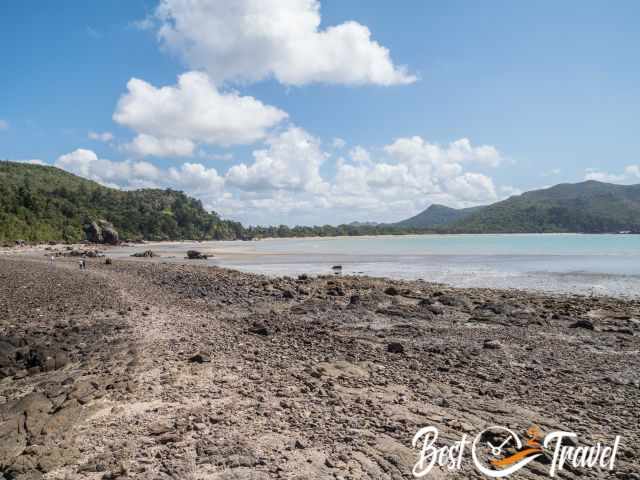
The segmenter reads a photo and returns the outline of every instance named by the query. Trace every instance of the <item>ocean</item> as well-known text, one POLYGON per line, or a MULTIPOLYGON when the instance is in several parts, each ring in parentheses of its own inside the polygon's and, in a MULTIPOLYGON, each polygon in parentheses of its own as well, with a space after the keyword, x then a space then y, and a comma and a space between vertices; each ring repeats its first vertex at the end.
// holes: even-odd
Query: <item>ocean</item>
POLYGON ((193 249, 214 255, 206 263, 220 266, 270 275, 331 274, 333 265, 342 265, 342 275, 367 275, 403 279, 420 279, 462 287, 513 288, 553 292, 630 297, 640 297, 640 235, 534 234, 510 234, 506 235, 428 235, 283 239, 271 239, 247 242, 167 242, 130 247, 113 252, 114 256, 127 256, 136 251, 151 249, 161 254, 165 261, 183 261, 186 250, 193 249))

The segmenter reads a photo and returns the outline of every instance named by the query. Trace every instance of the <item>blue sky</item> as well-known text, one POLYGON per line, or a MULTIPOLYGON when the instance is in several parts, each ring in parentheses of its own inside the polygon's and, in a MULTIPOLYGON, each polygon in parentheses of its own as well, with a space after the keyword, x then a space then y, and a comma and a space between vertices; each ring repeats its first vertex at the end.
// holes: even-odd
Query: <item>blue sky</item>
POLYGON ((24 0, 4 2, 0 9, 0 51, 4 66, 0 81, 0 158, 37 161, 54 165, 118 188, 167 187, 183 189, 223 215, 249 223, 333 223, 361 220, 392 221, 414 213, 435 202, 458 206, 492 202, 519 191, 588 178, 624 183, 639 183, 638 114, 640 110, 640 31, 637 27, 640 5, 633 1, 604 2, 420 1, 391 2, 288 0, 237 0, 234 10, 217 0, 192 0, 85 2, 45 2, 24 0))

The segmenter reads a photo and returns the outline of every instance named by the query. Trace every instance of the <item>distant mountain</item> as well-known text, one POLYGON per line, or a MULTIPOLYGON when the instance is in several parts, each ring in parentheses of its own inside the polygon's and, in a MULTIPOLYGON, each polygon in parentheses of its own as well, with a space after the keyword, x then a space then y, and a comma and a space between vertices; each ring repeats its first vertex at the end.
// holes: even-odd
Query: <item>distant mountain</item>
POLYGON ((416 215, 408 219, 393 224, 393 226, 400 228, 423 229, 429 229, 441 227, 454 223, 467 217, 473 213, 479 211, 482 207, 473 207, 462 209, 457 209, 438 204, 432 204, 427 209, 416 215))
POLYGON ((77 241, 85 239, 87 229, 92 223, 98 225, 113 224, 120 237, 126 239, 170 240, 191 239, 233 239, 243 237, 243 227, 239 223, 222 220, 213 212, 206 212, 200 201, 189 197, 182 192, 172 190, 148 189, 125 191, 109 188, 54 167, 4 161, 0 161, 0 241, 22 240, 29 241, 77 241))
POLYGON ((560 184, 550 188, 527 192, 479 209, 471 214, 446 226, 447 231, 454 233, 520 233, 553 232, 600 233, 626 231, 640 233, 640 185, 618 185, 594 181, 586 181, 574 184, 560 184))

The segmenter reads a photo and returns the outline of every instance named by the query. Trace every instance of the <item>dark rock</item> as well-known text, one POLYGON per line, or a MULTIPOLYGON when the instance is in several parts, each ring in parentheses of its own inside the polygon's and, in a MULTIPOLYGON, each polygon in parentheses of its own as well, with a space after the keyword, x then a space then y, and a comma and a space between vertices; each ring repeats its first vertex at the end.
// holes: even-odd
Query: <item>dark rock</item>
POLYGON ((427 310, 435 315, 441 315, 444 313, 444 309, 440 306, 436 305, 428 305, 427 308, 427 310))
POLYGON ((491 312, 497 315, 502 315, 509 314, 513 313, 513 307, 502 303, 491 302, 487 302, 477 308, 477 310, 481 310, 484 311, 491 312))
POLYGON ((263 324, 257 323, 248 329, 249 333, 250 333, 263 336, 269 336, 271 333, 269 329, 263 324))
POLYGON ((187 259, 192 259, 201 260, 201 259, 205 260, 209 257, 208 256, 198 251, 194 250, 188 250, 187 253, 187 259))
POLYGON ((94 243, 103 243, 115 245, 120 243, 118 232, 111 223, 104 220, 98 220, 97 222, 93 221, 83 227, 87 241, 94 243))
POLYGON ((16 361, 16 347, 7 341, 3 340, 0 340, 0 368, 11 367, 15 365, 16 361))
POLYGON ((350 297, 349 304, 352 305, 357 305, 361 303, 361 299, 360 295, 356 294, 350 297))
POLYGON ((282 291, 282 294, 283 298, 287 299, 291 299, 295 298, 295 293, 293 290, 289 289, 286 289, 282 291))
POLYGON ((399 291, 396 287, 392 286, 388 286, 384 291, 384 293, 388 295, 395 296, 399 295, 400 292, 399 291))
POLYGON ((102 231, 98 224, 94 221, 84 226, 84 230, 86 238, 89 242, 96 243, 103 243, 102 231))
POLYGON ((454 307, 465 307, 469 305, 469 301, 464 297, 456 295, 441 295, 438 299, 441 304, 454 307))
POLYGON ((327 290, 327 294, 331 296, 344 296, 345 294, 344 290, 343 289, 340 285, 337 285, 332 287, 327 290))
POLYGON ((594 326, 592 322, 590 320, 584 319, 580 319, 575 322, 568 327, 571 328, 579 328, 583 329, 594 330, 594 326))
POLYGON ((102 229, 102 234, 104 243, 112 245, 116 245, 120 243, 119 236, 117 231, 111 223, 102 220, 99 222, 102 229))
POLYGON ((397 342, 392 342, 387 345, 387 352, 391 353, 395 353, 399 354, 404 352, 404 348, 402 344, 397 342))
POLYGON ((204 363, 208 363, 211 361, 210 357, 206 354, 202 353, 198 353, 190 357, 189 361, 193 363, 197 363, 201 364, 204 363))

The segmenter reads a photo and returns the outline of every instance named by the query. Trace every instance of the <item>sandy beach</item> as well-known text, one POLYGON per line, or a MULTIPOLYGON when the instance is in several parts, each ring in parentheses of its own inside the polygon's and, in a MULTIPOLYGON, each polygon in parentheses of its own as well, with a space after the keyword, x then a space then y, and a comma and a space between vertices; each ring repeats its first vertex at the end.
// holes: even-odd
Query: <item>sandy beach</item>
MULTIPOLYGON (((6 255, 0 258, 0 372, 0 462, 5 478, 312 479, 409 479, 419 453, 410 443, 417 431, 428 424, 439 428, 443 443, 476 433, 490 425, 505 425, 523 434, 532 424, 544 431, 564 430, 578 433, 578 446, 622 438, 614 478, 633 479, 639 470, 637 414, 640 409, 640 302, 601 297, 555 296, 485 289, 457 289, 429 283, 342 276, 275 278, 210 267, 115 260, 108 266, 103 258, 87 259, 87 271, 80 271, 74 258, 58 258, 52 265, 40 252, 36 255, 6 255)), ((481 478, 468 459, 457 472, 435 467, 430 478, 481 478)), ((519 472, 519 478, 547 478, 551 452, 519 472)), ((612 478, 606 469, 563 470, 563 478, 612 478)))

